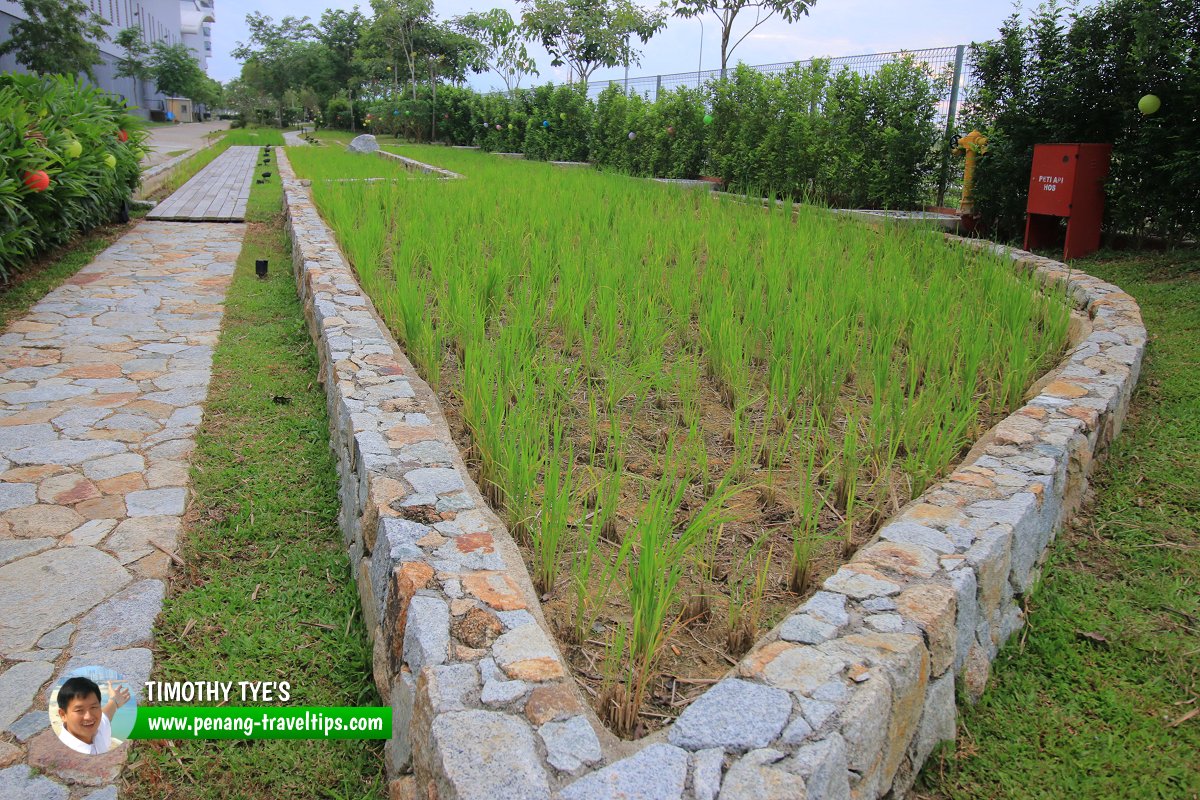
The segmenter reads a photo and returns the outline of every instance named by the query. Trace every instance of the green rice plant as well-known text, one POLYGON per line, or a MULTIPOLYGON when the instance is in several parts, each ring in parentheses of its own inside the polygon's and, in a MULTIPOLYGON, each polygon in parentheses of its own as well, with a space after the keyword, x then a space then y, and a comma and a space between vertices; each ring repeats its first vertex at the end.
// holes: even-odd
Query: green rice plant
MULTIPOLYGON (((797 594, 805 594, 809 586, 812 560, 825 538, 819 527, 820 514, 824 504, 818 484, 819 475, 825 466, 818 463, 815 437, 809 436, 809 444, 799 462, 800 468, 796 490, 792 545, 792 558, 789 573, 789 590, 797 594)), ((805 423, 805 432, 812 432, 817 425, 816 412, 814 408, 805 423)))
POLYGON ((623 573, 625 563, 632 549, 633 542, 630 538, 619 546, 612 557, 607 556, 601 543, 606 526, 612 525, 611 517, 615 515, 615 507, 603 503, 595 509, 589 525, 583 527, 582 547, 572 562, 572 586, 574 597, 574 609, 571 631, 577 644, 583 644, 594 629, 614 584, 623 573))
POLYGON ((751 648, 757 638, 761 620, 762 602, 773 558, 773 550, 769 549, 766 558, 760 566, 754 568, 754 561, 768 537, 762 536, 756 539, 740 561, 730 579, 730 601, 728 606, 726 644, 727 651, 734 657, 741 656, 751 648))
POLYGON ((673 522, 684 497, 684 484, 677 480, 676 470, 669 464, 628 538, 637 544, 628 563, 625 592, 631 615, 626 662, 629 678, 629 689, 622 704, 617 705, 608 719, 618 733, 631 734, 662 649, 679 621, 678 616, 671 620, 671 611, 679 608, 681 581, 691 554, 712 528, 721 524, 724 496, 711 499, 679 530, 673 522))
POLYGON ((555 422, 543 477, 544 495, 537 533, 533 538, 534 566, 534 585, 542 593, 549 593, 556 583, 570 506, 572 476, 569 466, 573 460, 573 449, 569 443, 564 446, 561 425, 555 422))
POLYGON ((842 448, 834 489, 834 506, 845 515, 842 525, 843 553, 847 558, 853 551, 853 534, 860 466, 859 435, 857 411, 852 411, 850 416, 846 419, 842 448))
MULTIPOLYGON (((999 256, 952 247, 928 232, 871 229, 813 207, 756 206, 593 171, 574 171, 444 148, 413 146, 405 153, 467 175, 461 182, 413 179, 348 183, 320 179, 337 170, 342 158, 331 147, 297 156, 294 162, 375 304, 420 371, 460 415, 470 442, 467 457, 483 492, 525 545, 531 564, 544 528, 558 515, 548 483, 576 486, 587 512, 567 544, 551 531, 542 549, 561 548, 556 563, 571 563, 571 638, 586 651, 607 603, 644 663, 649 635, 608 598, 642 566, 642 536, 669 536, 672 548, 680 533, 664 521, 658 474, 671 474, 683 493, 691 510, 731 494, 734 481, 760 473, 760 501, 787 492, 795 507, 789 584, 796 591, 808 580, 813 553, 832 534, 849 542, 865 510, 877 519, 901 497, 890 492, 906 478, 917 494, 946 470, 975 434, 1018 400, 1042 365, 1061 351, 1068 305, 1058 293, 1040 295, 999 256), (711 405, 724 403, 734 418, 726 431, 719 430, 711 405), (588 468, 576 478, 564 457, 568 442, 588 468), (838 509, 840 526, 820 525, 825 505, 838 509)), ((716 589, 717 559, 705 551, 734 546, 716 527, 689 554, 686 592, 677 581, 669 596, 716 589)), ((724 507, 743 530, 764 524, 762 503, 724 507)), ((662 591, 642 588, 646 620, 661 606, 662 591)), ((666 630, 677 618, 677 604, 666 611, 666 630)), ((643 667, 628 661, 629 675, 644 675, 643 667)), ((755 581, 741 579, 747 598, 755 581)))

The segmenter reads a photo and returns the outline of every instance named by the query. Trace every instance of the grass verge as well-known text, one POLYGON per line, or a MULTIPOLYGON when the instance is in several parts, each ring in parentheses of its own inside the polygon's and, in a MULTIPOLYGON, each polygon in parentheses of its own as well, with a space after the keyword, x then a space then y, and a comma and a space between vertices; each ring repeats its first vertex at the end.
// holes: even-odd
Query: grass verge
MULTIPOLYGON (((42 256, 12 276, 12 280, 0 287, 0 331, 12 321, 21 317, 36 303, 88 264, 101 252, 134 227, 136 220, 123 224, 117 223, 101 226, 77 237, 74 241, 42 256)), ((140 218, 146 211, 131 211, 131 216, 140 218)))
POLYGON ((1200 471, 1200 291, 1200 250, 1157 254, 1103 253, 1077 264, 1082 270, 1117 284, 1138 300, 1151 338, 1127 425, 1093 481, 1095 501, 1058 537, 1042 582, 1030 599, 1028 628, 1000 654, 983 700, 960 716, 957 749, 931 760, 923 771, 921 798, 1200 798, 1200 471))
MULTIPOLYGON (((192 465, 193 495, 183 553, 187 566, 175 577, 156 630, 156 680, 289 680, 293 705, 337 706, 380 705, 370 677, 370 651, 336 520, 338 479, 330 449, 324 394, 316 381, 317 362, 295 289, 281 206, 281 191, 277 171, 268 184, 253 187, 248 209, 248 230, 226 302, 222 334, 214 354, 213 377, 192 465), (255 259, 269 258, 270 276, 261 282, 254 275, 255 259)), ((383 794, 381 746, 370 741, 146 741, 136 749, 121 797, 137 799, 377 798, 383 794)))

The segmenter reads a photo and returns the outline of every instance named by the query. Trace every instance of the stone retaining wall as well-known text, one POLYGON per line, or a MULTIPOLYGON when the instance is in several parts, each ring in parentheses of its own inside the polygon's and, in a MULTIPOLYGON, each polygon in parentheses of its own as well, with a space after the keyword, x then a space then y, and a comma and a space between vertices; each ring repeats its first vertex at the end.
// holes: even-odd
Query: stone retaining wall
POLYGON ((437 175, 442 179, 462 179, 464 176, 450 170, 427 164, 405 156, 380 149, 376 153, 383 157, 399 161, 407 168, 411 171, 419 171, 424 173, 437 175))
MULTIPOLYGON (((341 523, 374 646, 375 681, 395 712, 395 733, 386 750, 394 797, 503 800, 611 798, 873 798, 905 795, 934 745, 955 736, 955 677, 960 677, 968 697, 979 697, 999 647, 1023 624, 1021 598, 1032 586, 1057 527, 1079 501, 1096 458, 1119 431, 1140 366, 1146 336, 1135 301, 1116 287, 1029 253, 997 248, 1050 286, 1065 287, 1088 322, 1061 365, 1022 409, 996 426, 953 473, 906 508, 718 683, 688 707, 672 726, 636 743, 620 742, 598 723, 568 672, 547 629, 519 552, 470 479, 435 400, 377 317, 283 153, 279 158, 299 286, 320 357, 341 473, 341 523)), ((995 247, 962 239, 963 246, 995 247)))

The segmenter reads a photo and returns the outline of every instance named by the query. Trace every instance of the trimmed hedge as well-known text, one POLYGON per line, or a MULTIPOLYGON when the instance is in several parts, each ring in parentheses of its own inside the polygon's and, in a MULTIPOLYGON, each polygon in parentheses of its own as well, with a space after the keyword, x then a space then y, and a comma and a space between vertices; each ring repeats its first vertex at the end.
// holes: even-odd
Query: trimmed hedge
POLYGON ((65 76, 36 76, 6 73, 0 75, 0 279, 6 279, 40 253, 70 240, 77 234, 113 220, 124 203, 130 199, 140 180, 140 160, 145 134, 138 119, 125 113, 119 104, 95 88, 65 76), (25 185, 25 174, 43 171, 50 177, 49 187, 41 193, 25 185), (79 156, 72 157, 73 142, 80 144, 79 156), (114 168, 105 163, 108 154, 116 158, 114 168), (128 134, 125 142, 118 140, 122 129, 128 134))
POLYGON ((586 97, 581 86, 541 86, 508 94, 480 94, 462 87, 439 87, 435 105, 427 87, 420 88, 415 97, 384 99, 371 103, 372 130, 428 142, 432 137, 452 144, 475 145, 490 151, 521 151, 530 159, 584 161, 636 175, 692 179, 704 174, 719 176, 732 188, 846 206, 917 208, 934 193, 941 131, 937 109, 948 84, 948 75, 935 74, 924 64, 903 56, 865 78, 846 69, 834 73, 825 59, 769 76, 742 66, 699 89, 682 88, 660 93, 656 101, 624 93, 618 84, 608 87, 595 102, 586 97))

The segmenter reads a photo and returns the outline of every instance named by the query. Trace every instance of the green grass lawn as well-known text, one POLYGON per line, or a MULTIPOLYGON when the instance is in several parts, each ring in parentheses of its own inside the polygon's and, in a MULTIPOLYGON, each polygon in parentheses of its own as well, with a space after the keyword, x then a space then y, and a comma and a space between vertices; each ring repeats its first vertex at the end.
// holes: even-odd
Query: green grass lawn
POLYGON ((993 678, 981 702, 960 716, 957 748, 926 764, 922 798, 1200 798, 1200 462, 1200 250, 1160 254, 1103 253, 1075 264, 1082 270, 1119 285, 1139 302, 1150 341, 1127 425, 1094 479, 1095 501, 1056 542, 1043 581, 1029 600, 1029 626, 1004 649, 993 667, 993 678))
MULTIPOLYGON (((287 680, 291 683, 291 705, 356 706, 381 704, 370 678, 370 651, 336 517, 338 480, 331 451, 324 395, 317 381, 317 361, 296 293, 281 208, 282 198, 277 170, 266 186, 253 185, 248 211, 248 231, 226 302, 221 338, 214 355, 213 376, 192 467, 193 497, 183 549, 186 567, 176 576, 155 633, 156 680, 287 680), (269 258, 269 278, 260 281, 254 274, 255 259, 269 258)), ((383 797, 381 743, 356 741, 260 741, 143 743, 135 750, 121 795, 126 800, 319 798, 345 800, 383 797)))

